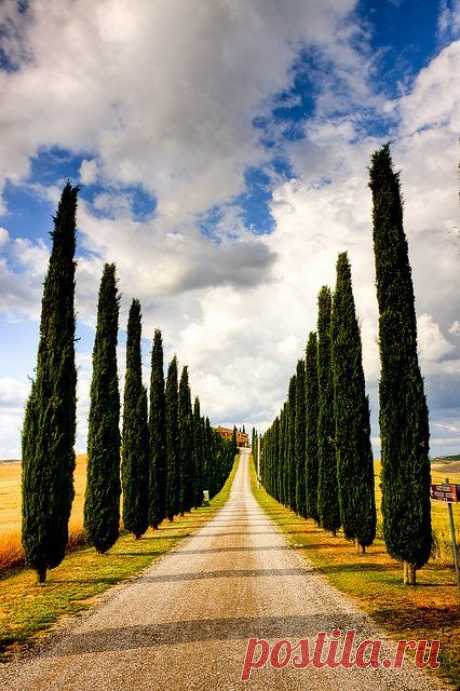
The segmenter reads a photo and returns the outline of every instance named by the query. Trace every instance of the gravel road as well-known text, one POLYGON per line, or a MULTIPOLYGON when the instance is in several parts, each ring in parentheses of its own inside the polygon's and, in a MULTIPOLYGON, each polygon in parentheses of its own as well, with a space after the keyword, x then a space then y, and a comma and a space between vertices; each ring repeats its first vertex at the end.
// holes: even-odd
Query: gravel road
MULTIPOLYGON (((88 615, 75 623, 37 656, 0 667, 0 686, 2 690, 27 691, 51 689, 114 691, 124 689, 157 691, 257 689, 261 691, 313 689, 337 691, 379 689, 430 691, 447 687, 407 663, 402 670, 323 668, 294 669, 291 665, 283 669, 266 668, 254 671, 247 683, 240 680, 248 638, 283 639, 313 639, 319 631, 356 629, 358 639, 381 637, 373 624, 292 549, 259 507, 250 491, 247 450, 243 451, 229 502, 208 524, 147 570, 136 580, 118 589, 88 615)), ((388 641, 383 647, 390 657, 394 654, 394 648, 388 641)))

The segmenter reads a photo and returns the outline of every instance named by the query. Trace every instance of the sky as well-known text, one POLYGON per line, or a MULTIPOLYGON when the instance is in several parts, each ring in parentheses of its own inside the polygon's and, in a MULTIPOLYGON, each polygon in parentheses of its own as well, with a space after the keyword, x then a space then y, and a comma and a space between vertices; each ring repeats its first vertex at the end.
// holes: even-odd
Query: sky
POLYGON ((460 42, 460 0, 201 0, 135 0, 1 0, 0 11, 0 458, 19 458, 23 411, 36 361, 42 285, 48 261, 53 213, 66 179, 81 186, 78 214, 77 283, 78 451, 84 451, 98 286, 104 262, 115 262, 122 296, 118 355, 121 386, 123 382, 127 313, 133 297, 142 303, 144 378, 148 382, 151 341, 155 327, 162 329, 167 361, 176 352, 181 365, 189 365, 192 389, 213 424, 267 428, 285 400, 289 378, 317 321, 317 294, 322 285, 334 286, 337 253, 348 250, 362 335, 367 388, 370 397, 374 454, 379 454, 377 310, 368 165, 373 150, 390 140, 395 168, 401 172, 405 222, 416 297, 420 360, 430 412, 432 456, 460 452, 460 224, 459 220, 460 42))

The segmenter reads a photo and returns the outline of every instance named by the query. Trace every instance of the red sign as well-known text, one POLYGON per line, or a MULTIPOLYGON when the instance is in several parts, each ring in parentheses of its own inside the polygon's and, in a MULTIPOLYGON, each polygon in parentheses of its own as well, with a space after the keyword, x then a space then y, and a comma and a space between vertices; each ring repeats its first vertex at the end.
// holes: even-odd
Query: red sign
POLYGON ((430 487, 430 495, 432 499, 437 500, 448 502, 460 502, 460 485, 454 484, 446 484, 432 484, 430 487))

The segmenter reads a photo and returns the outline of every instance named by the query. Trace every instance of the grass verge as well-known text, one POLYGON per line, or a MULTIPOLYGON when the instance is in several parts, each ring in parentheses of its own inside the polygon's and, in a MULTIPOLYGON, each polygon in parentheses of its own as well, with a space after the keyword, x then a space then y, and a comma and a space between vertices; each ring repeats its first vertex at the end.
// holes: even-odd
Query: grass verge
POLYGON ((439 560, 432 561, 417 573, 419 584, 414 587, 405 587, 402 583, 402 567, 387 554, 383 541, 378 538, 365 555, 356 555, 354 545, 339 535, 335 537, 321 529, 312 520, 301 518, 271 497, 263 487, 257 487, 254 465, 251 462, 251 482, 252 490, 260 506, 285 534, 289 544, 317 567, 337 589, 351 597, 360 608, 365 611, 394 639, 439 639, 441 643, 441 666, 439 671, 442 677, 456 684, 456 688, 460 689, 460 606, 453 568, 448 564, 439 560))
POLYGON ((35 573, 27 568, 3 575, 0 581, 0 662, 6 662, 15 654, 24 650, 45 634, 65 615, 72 615, 93 606, 96 597, 119 582, 135 575, 148 566, 156 559, 169 551, 180 541, 205 524, 227 502, 238 463, 236 459, 232 470, 222 490, 211 501, 209 506, 200 507, 192 512, 176 519, 171 523, 164 521, 156 531, 150 531, 136 542, 130 534, 123 533, 107 555, 100 555, 92 548, 87 546, 73 550, 57 568, 49 572, 47 584, 41 586, 37 584, 35 573))

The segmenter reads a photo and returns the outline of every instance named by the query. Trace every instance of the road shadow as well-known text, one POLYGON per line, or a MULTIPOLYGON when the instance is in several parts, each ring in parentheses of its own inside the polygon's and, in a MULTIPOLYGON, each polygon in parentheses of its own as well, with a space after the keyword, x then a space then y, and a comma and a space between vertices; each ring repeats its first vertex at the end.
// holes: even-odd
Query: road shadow
POLYGON ((147 648, 158 646, 175 646, 186 643, 204 641, 246 640, 252 637, 269 639, 282 638, 298 639, 315 636, 318 631, 331 631, 336 628, 345 629, 353 623, 356 630, 362 628, 363 622, 362 616, 352 623, 350 613, 338 611, 330 615, 320 613, 309 616, 301 616, 206 619, 160 623, 151 625, 139 625, 116 627, 72 634, 65 637, 52 648, 42 651, 45 657, 58 657, 110 651, 120 651, 147 648))
MULTIPOLYGON (((306 567, 304 568, 268 569, 238 569, 222 570, 199 572, 193 572, 177 574, 169 574, 149 575, 139 576, 138 583, 167 583, 182 582, 220 578, 241 578, 245 577, 249 578, 268 577, 300 576, 304 577, 313 573, 313 569, 306 567)), ((74 579, 60 580, 59 583, 104 583, 119 582, 120 579, 100 578, 102 579, 74 579)))
POLYGON ((236 546, 228 547, 191 550, 179 550, 176 552, 171 553, 171 556, 183 556, 207 554, 218 554, 228 552, 252 552, 275 551, 287 551, 299 549, 303 549, 303 545, 268 545, 266 546, 255 547, 243 546, 240 547, 236 546))

